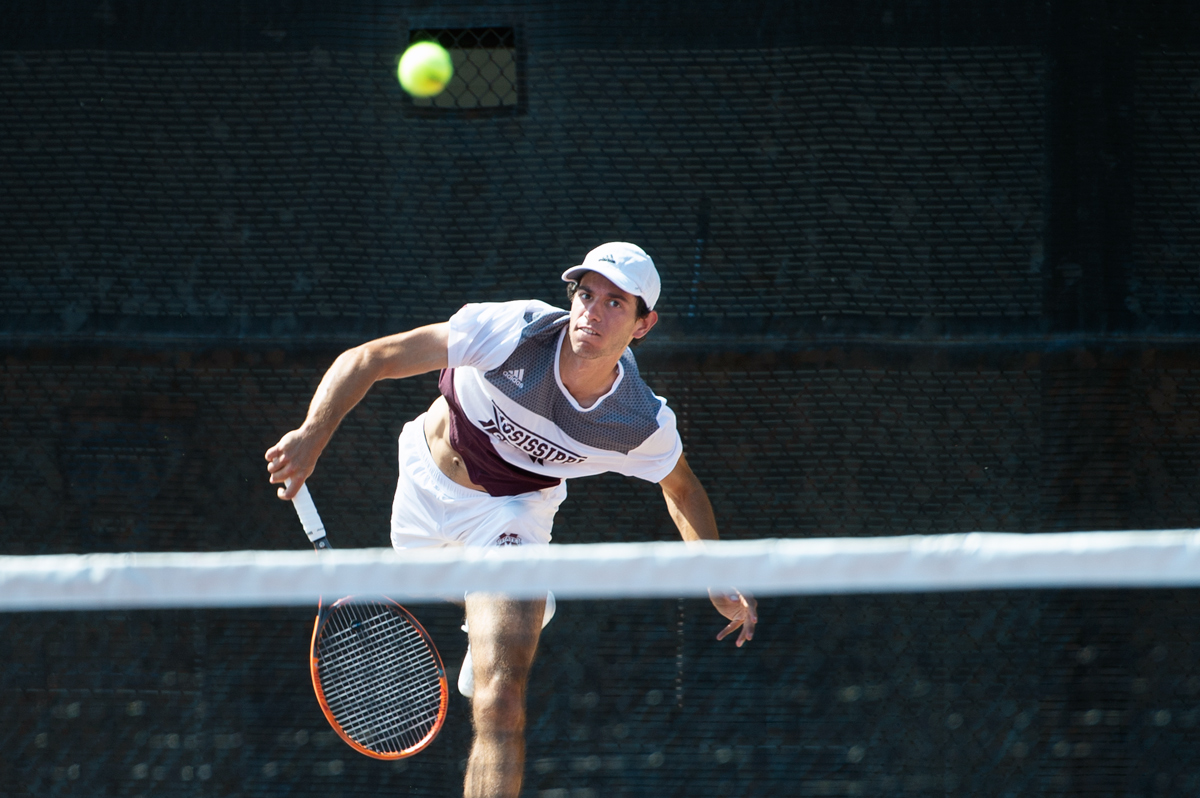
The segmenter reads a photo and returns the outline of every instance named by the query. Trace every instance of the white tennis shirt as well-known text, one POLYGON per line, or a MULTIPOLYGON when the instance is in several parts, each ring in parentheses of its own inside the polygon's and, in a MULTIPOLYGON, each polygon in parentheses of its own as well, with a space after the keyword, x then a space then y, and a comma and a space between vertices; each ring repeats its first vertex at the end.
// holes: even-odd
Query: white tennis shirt
POLYGON ((612 471, 658 483, 672 471, 683 451, 673 410, 641 380, 632 351, 627 347, 618 364, 618 374, 610 391, 589 407, 582 407, 562 384, 559 367, 561 347, 570 313, 533 299, 512 302, 468 304, 450 318, 449 361, 455 394, 465 417, 489 438, 497 454, 511 466, 547 477, 567 479, 612 471))

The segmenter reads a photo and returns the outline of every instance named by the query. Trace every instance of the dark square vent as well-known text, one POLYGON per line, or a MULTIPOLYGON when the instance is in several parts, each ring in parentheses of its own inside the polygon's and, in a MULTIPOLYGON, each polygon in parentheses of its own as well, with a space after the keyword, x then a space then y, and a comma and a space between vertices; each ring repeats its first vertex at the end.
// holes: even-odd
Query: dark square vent
POLYGON ((455 74, 444 91, 435 97, 422 99, 412 98, 413 109, 424 114, 439 114, 447 112, 464 112, 468 115, 516 113, 522 109, 521 62, 517 47, 515 29, 510 27, 488 27, 484 28, 426 28, 410 30, 409 44, 430 40, 438 42, 450 52, 455 74))

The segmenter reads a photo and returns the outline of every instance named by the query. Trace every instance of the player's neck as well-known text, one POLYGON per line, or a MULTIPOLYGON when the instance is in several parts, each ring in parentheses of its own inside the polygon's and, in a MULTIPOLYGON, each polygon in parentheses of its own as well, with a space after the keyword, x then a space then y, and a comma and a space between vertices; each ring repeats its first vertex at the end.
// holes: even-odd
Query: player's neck
POLYGON ((588 408, 611 390, 619 374, 618 363, 620 359, 620 353, 611 357, 585 358, 576 355, 572 350, 568 339, 565 335, 559 353, 559 375, 563 385, 581 407, 588 408))

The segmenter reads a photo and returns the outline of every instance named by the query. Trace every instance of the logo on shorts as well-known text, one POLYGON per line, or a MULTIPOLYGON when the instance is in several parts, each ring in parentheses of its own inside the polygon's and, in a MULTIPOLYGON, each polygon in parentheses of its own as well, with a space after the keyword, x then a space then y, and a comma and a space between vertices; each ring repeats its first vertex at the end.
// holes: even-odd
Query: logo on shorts
POLYGON ((516 533, 507 532, 499 535, 495 542, 497 546, 518 546, 523 544, 522 538, 516 533))
POLYGON ((534 463, 539 465, 554 464, 572 464, 584 462, 586 457, 562 448, 514 422, 501 411, 493 401, 493 418, 482 420, 478 423, 482 429, 499 440, 509 444, 526 453, 534 463))

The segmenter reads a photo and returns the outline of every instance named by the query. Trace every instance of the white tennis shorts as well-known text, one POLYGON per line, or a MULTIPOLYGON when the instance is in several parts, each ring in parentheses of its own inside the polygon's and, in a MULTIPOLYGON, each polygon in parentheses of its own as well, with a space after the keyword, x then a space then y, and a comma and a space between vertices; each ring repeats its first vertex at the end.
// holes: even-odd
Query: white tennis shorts
POLYGON ((398 440, 399 472, 391 519, 391 543, 396 550, 435 546, 461 546, 546 545, 550 542, 554 515, 567 494, 565 481, 554 487, 515 496, 497 497, 458 485, 442 473, 432 458, 423 430, 425 416, 423 414, 404 426, 398 440))

